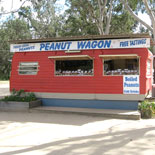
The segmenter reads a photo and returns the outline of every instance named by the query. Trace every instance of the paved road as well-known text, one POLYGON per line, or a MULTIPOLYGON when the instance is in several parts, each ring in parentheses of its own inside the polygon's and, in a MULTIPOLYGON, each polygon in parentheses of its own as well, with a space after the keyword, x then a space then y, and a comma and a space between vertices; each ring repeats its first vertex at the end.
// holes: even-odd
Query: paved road
POLYGON ((155 119, 134 121, 132 120, 107 119, 102 117, 98 117, 84 116, 72 114, 41 113, 0 112, 0 154, 7 155, 13 155, 17 154, 24 155, 86 155, 149 155, 155 155, 155 119))

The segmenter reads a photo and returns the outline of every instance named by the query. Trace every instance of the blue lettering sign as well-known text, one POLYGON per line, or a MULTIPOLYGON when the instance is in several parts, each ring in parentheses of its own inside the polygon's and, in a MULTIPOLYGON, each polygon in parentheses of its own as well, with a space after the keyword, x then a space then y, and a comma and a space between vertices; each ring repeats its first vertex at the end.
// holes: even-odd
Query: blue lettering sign
MULTIPOLYGON (((134 48, 149 47, 149 43, 150 39, 148 38, 137 38, 133 39, 124 39, 102 40, 89 40, 73 41, 55 42, 48 42, 38 43, 14 44, 11 45, 11 50, 12 52, 25 51, 50 51, 67 50, 79 50, 96 49, 107 49, 112 48, 110 49, 121 48, 134 48)), ((127 81, 135 81, 131 79, 127 81)), ((139 78, 138 79, 139 81, 139 78)))
POLYGON ((20 46, 19 51, 27 51, 35 49, 35 46, 29 46, 27 47, 21 47, 20 46))
POLYGON ((129 93, 129 90, 124 90, 124 93, 129 93))
POLYGON ((133 77, 132 77, 128 78, 130 77, 125 77, 125 81, 137 81, 138 80, 136 76, 135 78, 133 77))
POLYGON ((15 48, 20 48, 21 46, 22 45, 17 46, 19 45, 15 46, 12 47, 14 48, 17 49, 15 48))
POLYGON ((42 49, 45 48, 45 43, 41 43, 40 46, 40 51, 44 50, 42 49))
POLYGON ((46 51, 48 51, 50 46, 50 43, 46 43, 45 48, 46 51))
POLYGON ((60 50, 61 48, 61 43, 57 42, 54 49, 55 49, 58 50, 56 49, 60 50))
POLYGON ((127 47, 128 45, 128 41, 124 41, 126 42, 120 42, 120 47, 127 47))
POLYGON ((135 90, 130 90, 130 93, 134 94, 132 93, 136 94, 139 94, 139 91, 135 90))
POLYGON ((92 42, 88 41, 85 47, 85 49, 90 49, 90 45, 91 43, 92 42))
POLYGON ((61 49, 63 49, 63 51, 66 47, 66 43, 62 43, 61 45, 61 49))
POLYGON ((73 42, 67 42, 68 46, 67 45, 67 49, 70 49, 70 47, 72 43, 73 42))
POLYGON ((124 87, 139 87, 139 84, 137 83, 132 84, 131 82, 130 84, 125 82, 124 83, 124 87))
POLYGON ((84 41, 78 41, 78 49, 83 49, 86 43, 86 41, 82 42, 84 41))
POLYGON ((40 46, 40 51, 46 50, 44 51, 55 50, 61 50, 70 49, 70 47, 72 43, 73 42, 55 42, 57 43, 51 42, 53 43, 41 43, 40 46))
POLYGON ((77 48, 80 49, 88 49, 93 48, 91 49, 98 48, 96 49, 106 48, 110 48, 111 44, 111 40, 104 40, 106 41, 101 40, 99 41, 78 41, 77 48))
POLYGON ((28 45, 30 44, 26 44, 22 45, 22 47, 30 46, 28 45))
POLYGON ((105 47, 110 48, 111 44, 111 40, 107 41, 109 40, 106 40, 104 46, 104 48, 107 48, 105 47))
POLYGON ((51 43, 50 50, 55 50, 54 43, 51 43))
POLYGON ((98 48, 103 48, 104 42, 105 41, 99 41, 98 46, 98 48))
POLYGON ((143 39, 139 40, 131 40, 130 42, 130 46, 140 45, 145 44, 146 44, 146 39, 143 39))
POLYGON ((91 46, 93 49, 96 48, 97 44, 97 41, 93 41, 91 46))
POLYGON ((124 75, 123 80, 123 90, 124 94, 139 94, 140 92, 139 91, 140 87, 139 80, 139 76, 137 75, 124 75))

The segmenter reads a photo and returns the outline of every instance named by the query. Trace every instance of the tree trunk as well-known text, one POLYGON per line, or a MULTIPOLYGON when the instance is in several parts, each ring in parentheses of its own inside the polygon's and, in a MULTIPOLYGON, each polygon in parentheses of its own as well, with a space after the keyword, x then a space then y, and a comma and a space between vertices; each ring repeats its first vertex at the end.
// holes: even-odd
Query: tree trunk
POLYGON ((133 11, 128 4, 127 1, 121 0, 122 4, 124 5, 126 9, 135 20, 136 20, 146 27, 149 31, 153 32, 153 28, 144 21, 139 18, 133 11))
POLYGON ((110 3, 109 14, 107 16, 107 20, 106 25, 105 34, 108 35, 110 30, 110 26, 112 14, 112 8, 113 0, 111 0, 110 3))

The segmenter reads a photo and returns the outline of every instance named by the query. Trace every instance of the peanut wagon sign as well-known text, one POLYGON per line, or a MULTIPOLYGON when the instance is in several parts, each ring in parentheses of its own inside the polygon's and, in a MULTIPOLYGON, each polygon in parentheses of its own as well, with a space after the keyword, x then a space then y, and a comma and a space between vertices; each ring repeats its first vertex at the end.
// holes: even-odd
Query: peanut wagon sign
POLYGON ((34 51, 38 52, 43 51, 60 51, 79 50, 98 49, 109 49, 128 48, 146 48, 150 47, 150 39, 148 38, 138 38, 136 39, 119 39, 101 40, 93 40, 75 41, 70 41, 56 42, 52 42, 34 43, 16 44, 11 44, 10 52, 30 52, 34 51))

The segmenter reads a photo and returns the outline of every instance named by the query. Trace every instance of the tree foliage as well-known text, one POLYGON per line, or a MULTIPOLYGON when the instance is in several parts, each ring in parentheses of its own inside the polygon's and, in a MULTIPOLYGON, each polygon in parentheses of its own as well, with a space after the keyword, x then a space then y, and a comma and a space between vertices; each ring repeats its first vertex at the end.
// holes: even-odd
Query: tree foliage
POLYGON ((55 4, 56 0, 28 0, 30 1, 32 5, 28 7, 20 7, 22 8, 18 12, 21 19, 26 19, 26 20, 29 24, 31 26, 31 30, 33 33, 33 37, 38 38, 42 38, 53 37, 57 36, 60 30, 60 26, 61 16, 58 16, 56 13, 57 9, 55 4))
POLYGON ((144 26, 151 32, 152 36, 154 42, 153 53, 155 53, 155 1, 153 0, 135 0, 137 1, 129 0, 131 1, 127 0, 121 0, 121 2, 124 6, 125 10, 127 10, 130 14, 136 21, 140 23, 144 26), (140 11, 143 13, 147 13, 151 21, 151 26, 145 21, 141 19, 137 16, 137 12, 140 11), (133 1, 133 4, 130 2, 133 1), (133 6, 134 3, 134 8, 133 6))
POLYGON ((95 35, 100 34, 102 35, 111 33, 115 34, 126 33, 131 33, 136 24, 132 17, 127 12, 123 10, 122 4, 117 1, 119 0, 112 0, 114 1, 108 0, 78 0, 80 1, 74 0, 67 0, 68 9, 66 10, 65 19, 66 19, 65 24, 63 28, 63 35, 90 35, 88 34, 95 35))
POLYGON ((0 79, 8 79, 10 74, 10 66, 12 55, 10 52, 10 45, 9 40, 27 39, 32 37, 27 24, 24 20, 14 19, 10 18, 12 19, 9 19, 4 23, 1 25, 0 32, 0 79))

